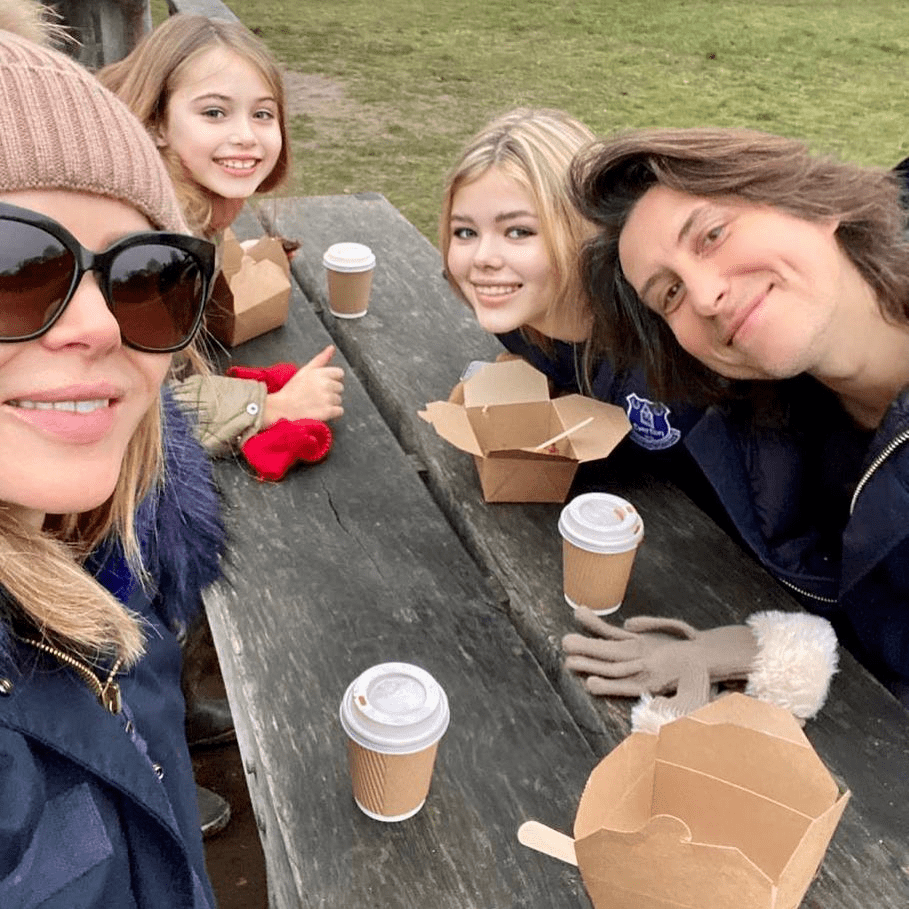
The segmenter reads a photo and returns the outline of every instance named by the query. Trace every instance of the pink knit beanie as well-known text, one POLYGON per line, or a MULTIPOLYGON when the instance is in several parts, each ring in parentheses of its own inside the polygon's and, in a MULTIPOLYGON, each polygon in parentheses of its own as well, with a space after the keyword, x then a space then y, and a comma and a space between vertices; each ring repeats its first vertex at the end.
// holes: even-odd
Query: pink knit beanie
POLYGON ((155 228, 188 233, 170 180, 155 145, 140 122, 117 97, 101 86, 92 74, 66 56, 7 31, 0 31, 0 191, 35 189, 65 189, 92 193, 126 202, 146 216, 155 228))

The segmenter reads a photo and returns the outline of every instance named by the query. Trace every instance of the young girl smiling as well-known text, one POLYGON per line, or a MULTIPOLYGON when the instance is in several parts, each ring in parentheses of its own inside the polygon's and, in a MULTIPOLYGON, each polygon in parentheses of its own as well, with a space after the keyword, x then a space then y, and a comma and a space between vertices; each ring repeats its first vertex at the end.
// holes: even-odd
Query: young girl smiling
MULTIPOLYGON (((129 106, 153 137, 171 175, 186 217, 196 233, 217 240, 252 195, 278 188, 288 176, 290 160, 284 85, 280 70, 265 45, 242 24, 179 13, 159 24, 126 58, 101 70, 97 77, 129 106)), ((194 375, 174 387, 179 399, 200 416, 202 442, 216 455, 240 447, 281 421, 333 420, 342 416, 343 369, 330 364, 335 348, 329 345, 298 370, 283 365, 277 370, 254 370, 258 378, 232 378, 194 375)))
POLYGON ((231 224, 249 197, 279 187, 287 177, 290 165, 283 78, 265 45, 241 24, 178 13, 161 23, 125 58, 100 70, 98 78, 124 101, 152 134, 177 188, 181 203, 194 230, 210 237, 231 224))

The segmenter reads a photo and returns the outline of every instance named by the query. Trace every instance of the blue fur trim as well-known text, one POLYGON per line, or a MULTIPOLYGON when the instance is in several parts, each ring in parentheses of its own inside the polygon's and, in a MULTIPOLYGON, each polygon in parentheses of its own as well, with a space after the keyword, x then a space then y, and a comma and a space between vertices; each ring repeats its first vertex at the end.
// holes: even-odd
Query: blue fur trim
POLYGON ((220 559, 224 549, 225 534, 218 495, 213 480, 210 460, 194 436, 190 424, 168 390, 163 395, 165 455, 165 475, 162 487, 157 494, 146 498, 138 509, 136 523, 144 563, 156 586, 155 607, 167 623, 187 623, 201 608, 200 592, 220 575, 220 559))

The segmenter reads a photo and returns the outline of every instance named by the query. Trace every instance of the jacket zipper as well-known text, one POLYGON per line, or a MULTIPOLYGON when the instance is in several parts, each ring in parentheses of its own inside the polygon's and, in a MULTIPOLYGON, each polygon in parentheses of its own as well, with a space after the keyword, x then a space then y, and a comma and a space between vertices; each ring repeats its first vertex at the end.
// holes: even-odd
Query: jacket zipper
POLYGON ((122 708, 122 704, 120 688, 114 677, 119 670, 123 659, 118 659, 114 665, 106 682, 102 683, 95 673, 85 664, 59 649, 43 642, 23 637, 20 640, 54 657, 59 661, 73 669, 83 680, 91 690, 102 706, 112 714, 119 714, 122 708))
MULTIPOLYGON (((898 433, 884 448, 868 467, 856 487, 850 503, 849 514, 853 512, 858 497, 871 477, 894 451, 909 440, 909 427, 898 433)), ((822 596, 806 591, 794 584, 782 578, 777 578, 783 585, 802 596, 821 602, 833 605, 837 603, 837 599, 822 596)))
POLYGON ((853 495, 850 505, 849 513, 852 514, 858 497, 871 476, 896 449, 909 440, 909 427, 898 433, 884 448, 874 460, 860 480, 853 495))
POLYGON ((834 605, 838 602, 837 599, 818 595, 805 590, 783 578, 777 577, 776 579, 783 585, 801 596, 827 604, 834 605))

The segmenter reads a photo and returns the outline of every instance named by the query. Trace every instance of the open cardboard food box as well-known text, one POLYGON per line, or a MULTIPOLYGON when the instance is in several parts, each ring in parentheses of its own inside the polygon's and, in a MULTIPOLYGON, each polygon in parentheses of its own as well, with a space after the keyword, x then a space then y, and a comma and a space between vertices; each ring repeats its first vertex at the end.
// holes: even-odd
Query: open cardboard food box
POLYGON ((523 360, 513 359, 484 365, 454 388, 448 400, 429 403, 419 415, 434 427, 441 437, 474 456, 484 498, 488 502, 563 502, 580 463, 606 457, 630 430, 629 420, 621 408, 576 394, 550 399, 547 377, 523 360))
POLYGON ((662 727, 658 735, 634 732, 595 767, 582 795, 575 820, 574 839, 531 821, 519 830, 520 841, 578 866, 595 909, 794 909, 799 905, 821 862, 850 795, 840 790, 789 711, 741 694, 731 694, 662 727))
POLYGON ((223 238, 221 267, 206 312, 206 328, 221 342, 232 347, 284 324, 288 315, 291 290, 288 259, 280 240, 272 236, 240 243, 231 230, 227 229, 223 238))

